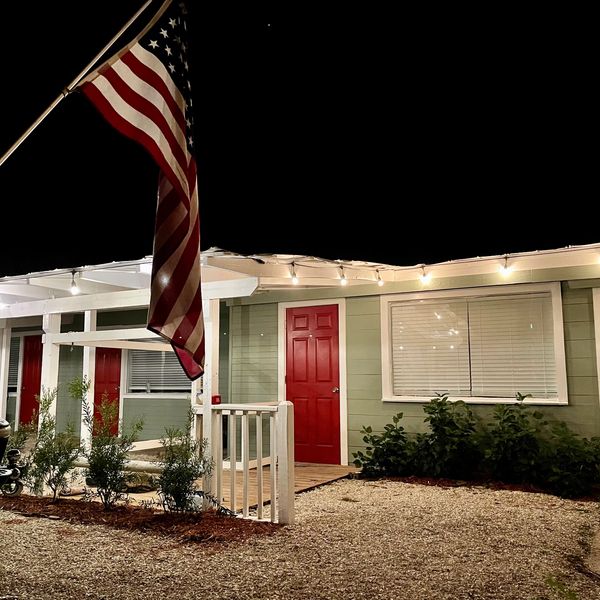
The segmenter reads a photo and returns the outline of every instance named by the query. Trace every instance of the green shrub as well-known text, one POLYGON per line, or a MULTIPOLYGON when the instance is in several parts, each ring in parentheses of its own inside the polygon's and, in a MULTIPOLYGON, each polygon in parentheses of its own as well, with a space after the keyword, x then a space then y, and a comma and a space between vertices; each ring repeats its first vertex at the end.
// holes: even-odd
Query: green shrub
POLYGON ((437 477, 466 478, 471 477, 478 471, 482 453, 478 443, 477 422, 470 408, 462 401, 449 401, 445 393, 433 399, 427 404, 422 407, 427 416, 425 420, 429 425, 431 432, 417 435, 416 454, 416 468, 419 474, 437 477))
POLYGON ((210 471, 212 466, 204 455, 206 440, 199 441, 195 440, 192 434, 192 427, 194 414, 190 408, 188 412, 187 426, 183 429, 175 428, 168 428, 161 440, 164 451, 164 457, 162 463, 162 471, 158 479, 158 488, 164 509, 168 511, 181 512, 188 512, 198 510, 199 506, 195 499, 200 496, 196 483, 202 476, 210 471))
POLYGON ((105 394, 98 408, 98 414, 94 417, 87 403, 83 403, 84 422, 91 436, 90 446, 85 452, 88 464, 85 474, 96 488, 96 492, 104 506, 105 510, 109 510, 121 499, 126 495, 127 482, 131 480, 133 475, 125 471, 127 456, 143 426, 142 420, 134 423, 128 432, 118 436, 114 432, 118 424, 118 405, 110 400, 105 394))
POLYGON ((42 396, 38 398, 40 420, 36 440, 30 456, 31 467, 28 471, 27 482, 36 494, 42 494, 46 484, 53 493, 53 501, 57 501, 58 492, 67 485, 69 480, 68 475, 75 469, 75 462, 81 453, 80 445, 74 433, 74 426, 70 423, 64 432, 56 433, 56 418, 50 414, 50 410, 57 398, 57 389, 51 391, 43 390, 42 396))
POLYGON ((360 451, 353 453, 355 466, 361 468, 362 474, 369 477, 388 475, 393 476, 400 476, 413 474, 414 442, 408 439, 405 430, 399 423, 404 413, 399 413, 393 417, 391 424, 387 424, 381 434, 374 433, 370 426, 362 428, 363 440, 367 445, 364 452, 360 451))
POLYGON ((600 459, 600 442, 598 438, 587 439, 576 434, 563 422, 557 422, 552 425, 551 430, 542 450, 542 466, 543 471, 540 478, 540 484, 549 491, 562 497, 573 498, 590 494, 594 486, 600 479, 599 467, 600 459))
POLYGON ((517 404, 495 404, 493 415, 493 423, 487 427, 485 455, 486 464, 492 477, 500 481, 521 483, 526 482, 532 482, 540 480, 542 467, 541 462, 541 448, 544 430, 547 424, 540 411, 533 411, 522 403, 527 396, 517 394, 517 404))

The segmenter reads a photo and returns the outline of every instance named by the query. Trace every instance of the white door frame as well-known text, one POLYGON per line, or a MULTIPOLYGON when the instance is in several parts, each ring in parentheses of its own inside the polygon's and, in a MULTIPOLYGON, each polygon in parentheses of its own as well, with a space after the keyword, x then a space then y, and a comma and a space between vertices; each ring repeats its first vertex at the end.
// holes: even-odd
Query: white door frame
POLYGON ((286 312, 287 308, 316 306, 323 305, 338 305, 338 339, 339 347, 338 351, 339 365, 340 408, 339 412, 340 424, 340 461, 342 465, 348 465, 348 427, 346 354, 346 303, 344 298, 338 299, 312 300, 289 302, 278 303, 278 402, 286 401, 286 385, 285 381, 286 367, 286 312))

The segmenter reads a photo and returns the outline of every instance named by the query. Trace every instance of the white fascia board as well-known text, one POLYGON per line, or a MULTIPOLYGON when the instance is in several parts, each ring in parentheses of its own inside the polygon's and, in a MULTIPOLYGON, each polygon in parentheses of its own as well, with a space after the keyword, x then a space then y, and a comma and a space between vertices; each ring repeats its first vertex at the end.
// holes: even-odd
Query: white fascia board
MULTIPOLYGON (((32 300, 37 299, 50 299, 53 297, 51 292, 47 287, 21 283, 0 283, 0 295, 21 296, 32 300)), ((56 295, 62 296, 68 293, 64 291, 56 290, 56 295)))
POLYGON ((163 339, 153 332, 145 328, 129 328, 125 329, 119 329, 60 333, 46 334, 45 343, 65 344, 69 344, 77 342, 85 342, 111 340, 120 340, 163 339))
POLYGON ((132 350, 144 350, 165 352, 169 352, 173 351, 173 347, 167 343, 160 343, 144 342, 128 340, 105 340, 101 341, 78 341, 69 343, 63 342, 63 345, 68 345, 88 347, 114 348, 132 350))
MULTIPOLYGON (((150 289, 139 289, 88 295, 83 295, 13 304, 0 309, 0 318, 15 318, 33 316, 44 314, 53 314, 75 312, 82 312, 88 310, 100 310, 148 307, 150 299, 150 289)), ((249 277, 242 279, 207 283, 202 285, 202 294, 204 299, 215 299, 251 296, 258 287, 258 278, 249 277)))
POLYGON ((100 271, 82 271, 77 281, 85 281, 104 284, 111 285, 123 288, 144 289, 150 287, 150 274, 144 273, 119 271, 115 269, 107 270, 100 271))

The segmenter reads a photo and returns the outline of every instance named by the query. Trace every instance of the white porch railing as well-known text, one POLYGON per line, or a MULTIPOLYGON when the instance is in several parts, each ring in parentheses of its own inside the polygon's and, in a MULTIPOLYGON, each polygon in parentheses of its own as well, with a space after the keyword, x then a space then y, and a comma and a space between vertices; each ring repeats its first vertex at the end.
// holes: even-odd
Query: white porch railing
MULTIPOLYGON (((256 505, 256 516, 259 520, 266 519, 284 524, 291 524, 294 520, 294 439, 293 406, 291 402, 285 402, 276 405, 260 404, 223 404, 211 406, 211 428, 202 428, 204 436, 210 435, 210 450, 214 464, 213 473, 204 480, 204 490, 210 492, 226 507, 246 518, 250 516, 250 507, 256 505), (228 498, 223 495, 227 470, 229 474, 229 490, 228 498), (224 423, 227 417, 226 438, 224 442, 224 423), (268 444, 265 438, 268 434, 268 444)), ((202 415, 203 407, 197 406, 198 417, 202 415)))

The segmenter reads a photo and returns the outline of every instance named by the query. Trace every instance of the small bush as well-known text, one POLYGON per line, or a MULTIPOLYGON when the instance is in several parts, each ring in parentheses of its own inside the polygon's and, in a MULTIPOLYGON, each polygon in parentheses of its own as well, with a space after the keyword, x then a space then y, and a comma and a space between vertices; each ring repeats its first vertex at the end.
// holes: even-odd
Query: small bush
POLYGON ((540 411, 533 411, 522 403, 527 396, 517 394, 517 404, 499 404, 494 407, 493 423, 487 427, 485 456, 486 464, 492 477, 501 481, 518 483, 539 481, 541 476, 541 458, 540 454, 544 430, 547 424, 540 411))
POLYGON ((179 512, 188 512, 198 510, 199 506, 195 499, 204 496, 198 490, 196 482, 213 467, 204 455, 206 441, 199 442, 193 438, 192 429, 194 415, 190 408, 188 412, 187 426, 183 429, 173 428, 167 429, 161 441, 164 451, 164 457, 162 463, 163 468, 158 480, 158 486, 164 509, 168 511, 179 512))
POLYGON ((42 396, 38 398, 40 419, 37 437, 30 456, 32 465, 27 474, 27 482, 36 494, 43 494, 44 484, 49 487, 53 495, 53 500, 57 501, 58 492, 67 485, 69 480, 68 475, 75 469, 75 462, 82 452, 78 441, 74 434, 74 426, 70 423, 64 432, 56 433, 56 420, 49 411, 56 400, 57 390, 43 390, 42 396))
MULTIPOLYGON (((126 495, 126 484, 132 479, 133 475, 125 471, 127 456, 143 426, 142 420, 134 423, 129 431, 119 436, 114 433, 118 423, 118 406, 105 395, 98 408, 98 414, 94 417, 87 403, 83 403, 84 422, 90 433, 91 437, 90 447, 85 452, 88 463, 85 473, 87 478, 92 481, 98 495, 104 506, 105 510, 109 510, 121 499, 126 495)), ((78 382, 72 387, 72 393, 82 392, 81 397, 85 396, 85 386, 81 387, 78 382)))
POLYGON ((600 461, 600 441, 597 437, 589 440, 576 434, 563 422, 557 422, 552 425, 551 430, 542 452, 541 469, 543 469, 540 479, 541 485, 554 494, 569 498, 579 497, 589 494, 594 486, 600 479, 599 467, 600 461))
POLYGON ((427 476, 461 478, 471 477, 477 471, 481 458, 481 451, 477 441, 477 422, 470 408, 462 401, 451 402, 446 395, 440 395, 422 407, 427 416, 425 420, 429 425, 431 432, 417 435, 416 466, 419 473, 427 476))
POLYGON ((408 439, 405 430, 399 423, 404 413, 399 413, 393 417, 391 424, 387 424, 381 434, 373 433, 371 426, 362 428, 363 440, 367 445, 364 452, 360 451, 353 453, 355 466, 360 467, 364 475, 369 477, 386 475, 399 476, 411 474, 413 469, 414 447, 414 442, 408 439))

